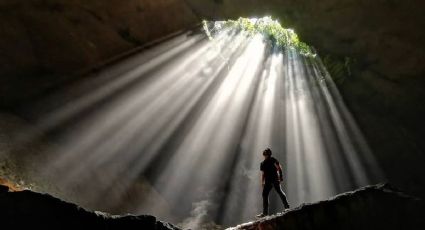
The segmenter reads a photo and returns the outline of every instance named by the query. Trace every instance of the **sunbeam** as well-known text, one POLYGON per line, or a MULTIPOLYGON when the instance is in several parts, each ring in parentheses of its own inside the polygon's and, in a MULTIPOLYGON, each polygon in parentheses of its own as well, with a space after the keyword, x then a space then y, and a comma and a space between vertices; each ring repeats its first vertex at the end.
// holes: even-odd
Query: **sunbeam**
MULTIPOLYGON (((376 182, 383 177, 362 135, 319 56, 308 54, 307 50, 292 30, 288 30, 280 35, 286 39, 286 45, 283 49, 262 33, 255 33, 217 23, 209 37, 202 34, 183 34, 129 58, 45 98, 35 108, 41 115, 35 132, 27 132, 22 140, 37 138, 40 132, 55 139, 56 147, 51 149, 51 160, 47 161, 43 173, 70 199, 86 207, 117 213, 148 213, 193 228, 205 222, 213 222, 223 225, 233 225, 253 218, 261 209, 260 163, 262 150, 269 147, 283 165, 284 177, 283 187, 292 206, 325 199, 338 193, 376 182)), ((253 24, 278 23, 267 18, 248 21, 253 24)), ((275 196, 270 207, 275 212, 283 209, 275 196)))

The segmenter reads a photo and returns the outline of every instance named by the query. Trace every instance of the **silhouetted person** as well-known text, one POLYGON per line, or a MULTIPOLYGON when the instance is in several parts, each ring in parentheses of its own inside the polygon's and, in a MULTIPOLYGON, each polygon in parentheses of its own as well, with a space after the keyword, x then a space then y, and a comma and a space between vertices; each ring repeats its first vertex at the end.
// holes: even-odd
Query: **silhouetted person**
POLYGON ((278 160, 271 156, 273 152, 268 148, 263 151, 264 161, 261 162, 260 169, 262 171, 261 180, 263 189, 262 193, 263 203, 263 212, 256 217, 263 217, 268 215, 268 211, 269 201, 268 197, 271 190, 273 186, 281 199, 285 208, 285 210, 290 208, 285 194, 281 189, 280 182, 283 181, 282 168, 278 160))

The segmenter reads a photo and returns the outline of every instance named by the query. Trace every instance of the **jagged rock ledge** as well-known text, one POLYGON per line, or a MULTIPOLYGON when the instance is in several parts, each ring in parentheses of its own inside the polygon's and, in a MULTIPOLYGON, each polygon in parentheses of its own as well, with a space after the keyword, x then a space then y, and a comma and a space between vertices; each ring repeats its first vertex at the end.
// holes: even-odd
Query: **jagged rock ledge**
POLYGON ((257 230, 288 229, 292 230, 323 229, 329 230, 336 229, 357 229, 384 229, 388 230, 397 229, 425 229, 425 205, 423 200, 409 196, 401 192, 387 184, 379 184, 362 188, 354 191, 341 194, 327 200, 315 203, 302 205, 285 213, 279 213, 273 216, 269 216, 259 220, 239 225, 227 230, 257 230))
POLYGON ((7 186, 0 185, 0 229, 12 227, 19 229, 27 228, 34 229, 106 229, 110 230, 115 229, 141 229, 164 230, 176 230, 180 229, 168 223, 157 220, 154 216, 146 215, 135 216, 131 215, 120 216, 112 215, 100 212, 90 212, 74 204, 68 203, 47 194, 42 194, 27 190, 16 192, 10 192, 7 186))
MULTIPOLYGON (((242 224, 231 229, 255 230, 260 229, 289 229, 293 230, 300 229, 324 229, 328 230, 335 229, 384 229, 388 230, 397 229, 425 229, 425 204, 423 200, 406 195, 386 184, 380 184, 362 188, 355 191, 342 194, 328 200, 310 204, 305 204, 289 211, 248 223, 242 224)), ((76 205, 62 201, 47 194, 41 194, 27 190, 16 192, 10 192, 8 187, 0 185, 0 227, 5 228, 11 227, 19 229, 23 228, 62 229, 139 229, 178 230, 179 228, 167 223, 159 221, 153 216, 146 215, 136 216, 131 215, 121 216, 115 216, 104 213, 87 211, 76 205)))

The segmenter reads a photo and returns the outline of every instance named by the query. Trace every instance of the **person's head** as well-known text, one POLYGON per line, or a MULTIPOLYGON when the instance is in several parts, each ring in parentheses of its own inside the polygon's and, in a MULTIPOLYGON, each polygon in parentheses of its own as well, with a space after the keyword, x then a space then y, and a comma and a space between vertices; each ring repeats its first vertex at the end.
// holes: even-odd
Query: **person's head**
POLYGON ((272 154, 272 152, 270 148, 266 148, 263 152, 263 156, 266 158, 270 157, 272 154))

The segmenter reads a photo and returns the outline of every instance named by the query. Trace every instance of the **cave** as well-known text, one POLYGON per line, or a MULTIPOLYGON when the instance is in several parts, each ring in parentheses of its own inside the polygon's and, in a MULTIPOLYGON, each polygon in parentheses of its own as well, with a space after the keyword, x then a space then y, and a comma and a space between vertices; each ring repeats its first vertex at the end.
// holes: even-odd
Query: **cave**
POLYGON ((425 107, 423 102, 425 81, 425 5, 423 1, 367 0, 319 1, 272 0, 94 0, 90 1, 32 0, 22 1, 0 0, 0 131, 0 217, 5 225, 46 226, 49 221, 54 226, 72 229, 86 227, 104 228, 185 229, 222 229, 234 226, 238 229, 369 229, 422 229, 424 225, 425 166, 425 107), (262 210, 260 167, 264 148, 270 148, 282 166, 283 181, 281 185, 292 207, 284 213, 278 196, 272 191, 270 198, 270 216, 259 220, 254 216, 262 210))

